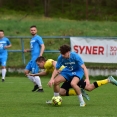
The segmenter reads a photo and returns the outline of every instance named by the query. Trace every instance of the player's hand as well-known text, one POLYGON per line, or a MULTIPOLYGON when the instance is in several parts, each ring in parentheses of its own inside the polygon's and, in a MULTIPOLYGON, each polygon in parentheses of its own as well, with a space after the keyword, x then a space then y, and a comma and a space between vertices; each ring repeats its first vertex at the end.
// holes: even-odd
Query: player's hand
POLYGON ((9 46, 4 46, 4 49, 7 49, 8 47, 9 46))
POLYGON ((48 82, 48 86, 51 87, 54 85, 54 79, 52 79, 48 82))
POLYGON ((35 76, 35 74, 28 74, 31 76, 35 76))
POLYGON ((24 52, 28 52, 25 48, 24 51, 24 52))
POLYGON ((89 85, 90 83, 89 79, 85 79, 86 84, 89 85))
POLYGON ((29 76, 30 76, 30 73, 24 75, 29 76))
POLYGON ((7 49, 7 46, 4 46, 4 49, 7 49))

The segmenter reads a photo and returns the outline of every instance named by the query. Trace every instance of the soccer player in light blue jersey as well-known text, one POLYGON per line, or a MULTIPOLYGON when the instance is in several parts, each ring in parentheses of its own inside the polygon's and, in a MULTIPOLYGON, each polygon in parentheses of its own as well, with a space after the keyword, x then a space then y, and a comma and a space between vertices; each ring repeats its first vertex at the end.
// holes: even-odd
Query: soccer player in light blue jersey
POLYGON ((0 30, 0 63, 2 67, 2 82, 6 81, 5 80, 6 72, 6 66, 8 55, 7 49, 11 47, 11 43, 9 39, 5 37, 4 36, 4 31, 2 30, 0 30))
POLYGON ((88 85, 89 83, 89 78, 87 69, 83 61, 80 56, 76 53, 75 52, 71 52, 71 47, 67 45, 62 45, 59 50, 60 50, 60 56, 59 56, 57 61, 56 68, 53 72, 52 76, 49 82, 48 83, 48 84, 51 88, 53 84, 54 86, 54 96, 59 96, 59 92, 60 88, 59 84, 62 82, 69 81, 71 81, 71 85, 74 89, 77 95, 80 102, 80 106, 83 107, 85 106, 85 103, 82 96, 80 88, 77 84, 79 83, 79 82, 83 77, 85 74, 85 81, 88 85), (63 65, 66 66, 60 73, 59 76, 58 74, 57 76, 59 68, 63 65))
POLYGON ((36 26, 31 26, 30 28, 30 32, 33 37, 32 38, 30 41, 30 49, 27 49, 23 51, 26 52, 31 52, 31 59, 28 63, 26 67, 24 72, 31 81, 34 82, 34 87, 32 91, 33 92, 37 90, 38 88, 38 92, 43 92, 43 90, 41 80, 39 76, 30 76, 28 75, 30 72, 36 74, 34 73, 38 73, 39 72, 39 68, 36 62, 36 59, 40 56, 42 56, 44 51, 45 47, 44 43, 42 39, 38 34, 37 36, 37 30, 36 26))
MULTIPOLYGON (((59 84, 62 82, 65 82, 67 86, 68 85, 71 85, 74 89, 77 95, 80 102, 80 106, 83 107, 85 106, 85 102, 84 101, 80 90, 79 85, 76 84, 80 83, 80 85, 80 87, 83 86, 81 87, 88 91, 91 91, 101 86, 106 84, 111 83, 117 86, 117 80, 116 80, 111 76, 108 77, 108 78, 101 80, 95 81, 94 83, 90 84, 88 73, 88 71, 83 61, 80 56, 76 53, 75 52, 71 52, 71 50, 70 46, 66 45, 62 45, 59 50, 60 50, 61 55, 59 56, 57 61, 56 68, 53 72, 52 76, 49 82, 48 83, 48 84, 51 88, 53 84, 54 86, 53 85, 54 91, 54 96, 59 96, 60 88, 59 84), (67 66, 61 71, 58 75, 59 69, 61 65, 67 66), (81 84, 80 82, 83 80, 83 75, 85 75, 85 83, 84 80, 81 84)), ((51 100, 46 103, 50 103, 52 102, 51 100)))

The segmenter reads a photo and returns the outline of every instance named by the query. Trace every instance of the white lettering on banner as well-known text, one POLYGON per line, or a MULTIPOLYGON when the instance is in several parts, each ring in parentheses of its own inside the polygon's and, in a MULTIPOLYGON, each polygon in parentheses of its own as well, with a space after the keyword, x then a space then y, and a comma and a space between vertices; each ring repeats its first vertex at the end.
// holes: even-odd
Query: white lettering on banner
POLYGON ((113 39, 109 38, 111 39, 97 38, 91 38, 87 37, 89 38, 84 37, 86 38, 80 37, 72 37, 70 38, 71 44, 71 50, 76 52, 77 53, 83 58, 84 62, 90 62, 105 63, 117 63, 117 39, 113 39))

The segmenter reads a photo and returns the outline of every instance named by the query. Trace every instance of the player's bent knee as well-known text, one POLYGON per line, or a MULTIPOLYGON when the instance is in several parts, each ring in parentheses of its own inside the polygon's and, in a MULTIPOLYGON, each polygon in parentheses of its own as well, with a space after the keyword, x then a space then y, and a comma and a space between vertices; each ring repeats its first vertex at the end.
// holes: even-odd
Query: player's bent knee
POLYGON ((62 96, 66 96, 66 90, 61 88, 60 89, 59 94, 62 96))
POLYGON ((72 82, 71 81, 71 86, 73 87, 78 84, 75 84, 77 83, 72 82))
POLYGON ((88 86, 85 86, 85 90, 90 91, 91 91, 95 88, 90 85, 86 85, 88 86))
POLYGON ((58 79, 55 79, 54 81, 54 85, 59 85, 62 81, 58 79))

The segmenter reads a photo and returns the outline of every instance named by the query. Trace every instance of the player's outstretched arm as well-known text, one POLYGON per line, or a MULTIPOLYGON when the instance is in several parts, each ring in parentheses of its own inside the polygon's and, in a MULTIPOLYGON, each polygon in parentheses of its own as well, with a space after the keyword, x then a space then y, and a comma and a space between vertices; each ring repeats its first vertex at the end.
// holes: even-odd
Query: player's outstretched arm
POLYGON ((58 74, 58 70, 56 69, 54 69, 54 70, 51 77, 50 81, 48 82, 48 86, 51 87, 54 85, 54 79, 57 75, 58 74))
POLYGON ((81 67, 84 69, 85 81, 87 84, 90 84, 88 71, 84 63, 81 67))
POLYGON ((31 50, 29 49, 24 49, 23 53, 24 51, 26 53, 27 52, 31 52, 31 50))
POLYGON ((9 44, 11 45, 4 46, 5 49, 9 48, 13 45, 9 44))
POLYGON ((47 72, 45 71, 40 72, 35 74, 28 74, 31 76, 46 76, 47 74, 47 72))
POLYGON ((45 48, 45 45, 43 44, 41 44, 40 55, 38 56, 42 56, 44 52, 45 48))

